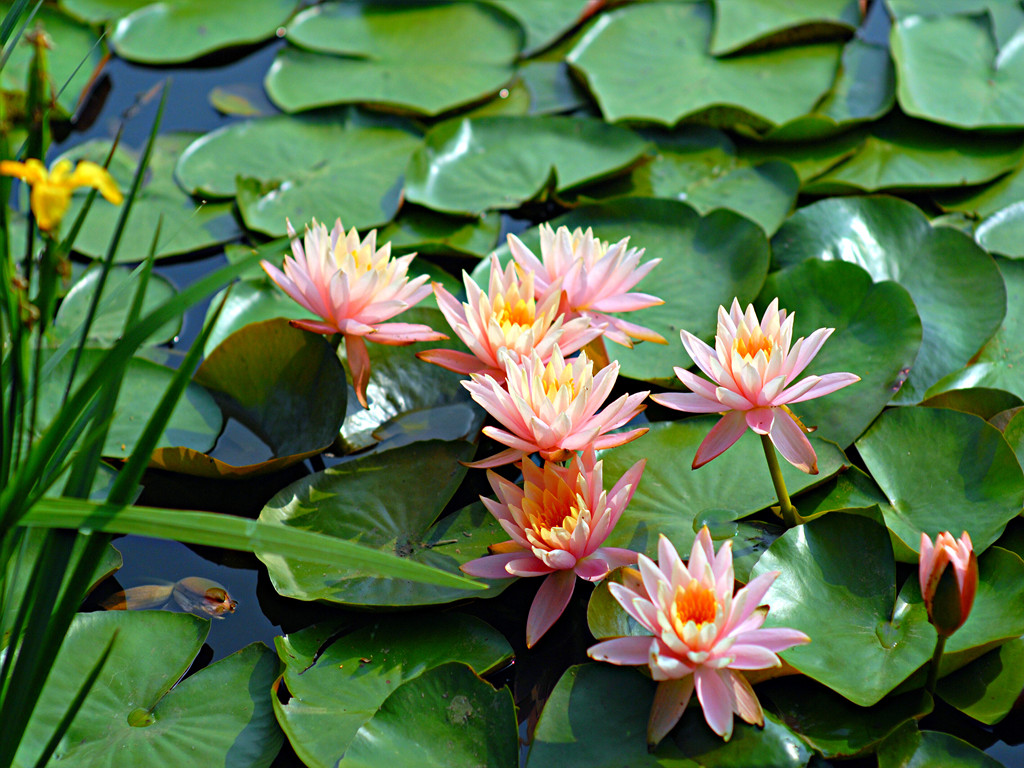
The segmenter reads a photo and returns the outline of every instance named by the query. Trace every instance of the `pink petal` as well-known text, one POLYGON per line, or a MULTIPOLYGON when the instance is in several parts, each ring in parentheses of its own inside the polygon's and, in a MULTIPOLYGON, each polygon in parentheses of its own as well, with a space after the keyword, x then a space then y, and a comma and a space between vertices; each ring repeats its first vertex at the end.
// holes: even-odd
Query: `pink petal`
POLYGON ((368 407, 366 396, 366 389, 370 374, 370 360, 366 345, 362 336, 345 335, 345 345, 347 358, 353 379, 352 383, 358 400, 364 409, 368 407))
POLYGON ((510 561, 522 557, 522 551, 502 554, 489 555, 472 560, 460 566, 461 570, 469 575, 481 578, 494 579, 512 578, 513 574, 507 571, 506 566, 510 561))
POLYGON ((678 679, 662 681, 658 684, 648 722, 647 735, 648 744, 652 746, 657 745, 676 725, 687 707, 694 690, 694 678, 692 674, 678 679))
MULTIPOLYGON (((604 564, 607 569, 603 575, 597 578, 601 578, 610 571, 620 567, 636 564, 638 555, 634 551, 622 548, 600 547, 593 552, 584 562, 588 563, 596 560, 604 564)), ((577 565, 577 573, 588 580, 594 580, 580 574, 579 569, 577 565)))
POLYGON ((728 408, 720 403, 717 399, 711 400, 699 394, 691 393, 660 393, 649 396, 651 400, 663 406, 677 410, 692 413, 721 413, 728 408))
POLYGON ((631 636, 618 638, 601 642, 588 649, 587 653, 590 658, 618 665, 646 665, 650 655, 653 638, 649 636, 631 636))
POLYGON ((762 708, 749 682, 742 674, 729 673, 733 709, 745 722, 759 726, 764 726, 764 717, 762 708))
POLYGON ((792 362, 788 367, 786 377, 787 383, 795 380, 817 354, 824 343, 835 330, 830 328, 822 328, 814 331, 808 338, 798 341, 791 352, 795 354, 795 359, 791 358, 792 362))
POLYGON ((692 469, 696 469, 714 459, 734 444, 743 435, 747 428, 745 416, 743 411, 730 411, 715 425, 699 446, 692 464, 692 469))
POLYGON ((611 295, 600 299, 589 306, 591 310, 601 312, 629 312, 663 304, 663 300, 655 296, 638 292, 611 295))
POLYGON ((742 645, 755 644, 774 653, 782 652, 794 646, 808 643, 811 639, 805 634, 797 630, 788 628, 770 628, 766 629, 756 629, 737 636, 737 643, 742 645))
POLYGON ((530 552, 517 552, 518 557, 509 560, 506 565, 506 570, 513 575, 523 577, 533 577, 545 575, 551 573, 554 569, 547 565, 530 552))
POLYGON ((294 319, 289 321, 289 324, 295 327, 315 333, 322 334, 333 334, 338 332, 338 329, 332 324, 316 321, 308 320, 294 319))
POLYGON ((519 450, 511 448, 500 452, 488 458, 473 462, 463 463, 467 468, 491 468, 508 464, 518 461, 524 457, 524 452, 519 450))
POLYGON ((793 398, 787 398, 784 390, 782 394, 786 403, 793 403, 805 401, 825 395, 859 381, 860 377, 850 373, 830 373, 822 376, 812 387, 802 394, 793 398))
POLYGON ((732 734, 733 722, 733 713, 729 688, 720 675, 719 671, 705 667, 698 667, 694 672, 696 693, 703 709, 706 721, 713 731, 728 741, 732 734))
POLYGON ((451 371, 465 375, 486 373, 500 383, 504 381, 505 375, 503 370, 491 368, 472 355, 454 350, 440 349, 431 349, 417 352, 416 357, 426 362, 434 364, 451 371))
POLYGON ((726 654, 734 659, 728 665, 733 669, 756 670, 779 666, 780 662, 775 653, 759 645, 743 645, 736 643, 726 654))
POLYGON ((746 423, 755 432, 762 435, 770 433, 775 419, 775 414, 773 408, 755 408, 745 412, 746 423))
POLYGON ((786 460, 802 471, 809 474, 818 474, 816 459, 816 455, 810 443, 797 423, 783 411, 779 410, 769 438, 786 460))
POLYGON ((527 620, 526 637, 528 648, 532 648, 562 614, 572 595, 576 578, 575 573, 570 570, 554 572, 546 578, 537 593, 531 606, 527 620))

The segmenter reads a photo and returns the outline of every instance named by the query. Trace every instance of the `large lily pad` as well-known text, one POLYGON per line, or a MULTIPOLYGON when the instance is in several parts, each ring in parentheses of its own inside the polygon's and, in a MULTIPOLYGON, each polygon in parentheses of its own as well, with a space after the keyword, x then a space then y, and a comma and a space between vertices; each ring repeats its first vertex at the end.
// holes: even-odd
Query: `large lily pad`
POLYGON ((898 559, 905 562, 916 562, 922 531, 933 537, 942 531, 969 531, 976 552, 981 552, 997 539, 1008 521, 1017 516, 1024 503, 1024 476, 1014 454, 998 430, 977 416, 952 410, 917 407, 885 411, 857 443, 857 448, 873 477, 889 499, 890 504, 882 506, 882 513, 893 537, 898 559))
POLYGON ((969 716, 990 726, 1003 719, 1011 710, 1024 686, 1024 639, 1018 638, 990 651, 967 666, 942 679, 937 688, 940 697, 969 716))
MULTIPOLYGON (((692 521, 706 510, 733 510, 735 520, 778 502, 764 458, 760 439, 750 431, 719 457, 694 472, 688 469, 699 445, 716 422, 713 417, 696 417, 679 421, 652 424, 649 432, 639 440, 604 452, 604 475, 609 486, 639 459, 647 458, 646 469, 632 500, 607 541, 608 546, 624 547, 655 557, 659 533, 666 535, 681 553, 688 553, 695 538, 692 521)), ((794 494, 838 472, 846 459, 833 444, 811 439, 817 453, 820 475, 806 475, 783 461, 783 474, 789 493, 794 494)))
POLYGON ((1018 30, 1013 37, 1001 44, 997 39, 992 18, 987 12, 973 15, 910 16, 897 21, 892 31, 892 49, 899 75, 897 93, 901 109, 909 115, 940 123, 966 128, 999 127, 1018 127, 1024 125, 1024 51, 1020 45, 1024 40, 1024 30, 1018 30))
MULTIPOLYGON (((222 244, 239 237, 241 232, 227 203, 199 203, 180 188, 174 178, 174 166, 181 152, 196 138, 195 134, 176 133, 157 136, 148 168, 124 230, 115 259, 119 262, 138 262, 147 257, 159 224, 159 235, 155 255, 159 258, 188 253, 222 244)), ((74 250, 89 256, 100 257, 105 255, 124 204, 116 206, 98 198, 92 206, 74 243, 74 250)), ((116 151, 110 165, 110 172, 122 190, 127 192, 139 161, 137 153, 121 145, 116 151)), ((69 150, 60 157, 75 161, 82 159, 104 164, 112 143, 106 140, 92 140, 69 150)), ((74 196, 65 220, 74 221, 86 197, 82 192, 74 196)))
POLYGON ((761 131, 808 114, 832 85, 841 53, 840 44, 818 44, 798 46, 725 59, 716 58, 708 52, 713 15, 710 3, 646 3, 631 5, 605 14, 569 54, 568 62, 579 71, 594 94, 607 121, 632 119, 645 120, 671 126, 683 119, 721 106, 731 109, 735 114, 723 116, 727 125, 741 123, 761 131), (681 73, 684 78, 679 87, 666 87, 662 79, 650 75, 658 72, 681 73))
POLYGON ((836 330, 807 369, 808 375, 845 371, 861 376, 861 381, 827 396, 795 405, 804 424, 818 426, 818 436, 846 447, 862 433, 887 404, 912 366, 921 342, 922 328, 911 296, 903 287, 892 281, 873 283, 870 275, 855 264, 810 260, 770 274, 759 301, 763 306, 777 296, 780 306, 796 313, 797 324, 793 336, 805 336, 818 327, 832 327, 836 330))
POLYGON ((752 576, 771 571, 781 571, 766 597, 771 607, 765 625, 799 629, 811 637, 811 644, 794 647, 783 654, 787 662, 811 678, 828 686, 859 706, 872 706, 930 658, 937 636, 928 622, 923 602, 908 603, 896 598, 895 563, 886 529, 870 517, 834 512, 789 531, 772 544, 753 569, 752 576), (857 542, 857 558, 848 557, 851 542, 857 542))
POLYGON ((594 3, 587 0, 482 0, 487 4, 500 8, 518 22, 525 32, 525 44, 522 56, 530 56, 555 42, 593 11, 594 3))
POLYGON ((405 193, 410 201, 439 211, 477 215, 491 209, 510 209, 551 192, 560 192, 625 170, 643 155, 647 146, 641 137, 626 128, 607 125, 596 120, 564 117, 499 117, 453 120, 436 125, 426 136, 423 147, 413 154, 408 167, 405 193))
MULTIPOLYGON (((401 252, 414 251, 427 254, 463 256, 483 258, 495 249, 501 227, 500 214, 488 213, 472 218, 446 215, 417 206, 411 205, 403 208, 398 218, 379 233, 379 241, 390 241, 395 250, 401 252)), ((410 274, 416 273, 423 263, 417 260, 412 266, 410 274)), ((456 294, 461 288, 461 283, 454 281, 456 294)), ((439 282, 444 282, 443 276, 438 276, 439 282)))
POLYGON ((130 764, 190 768, 197 765, 225 765, 270 766, 284 740, 273 716, 268 690, 277 674, 277 661, 267 647, 256 642, 175 685, 201 648, 210 622, 190 615, 159 611, 124 612, 114 611, 78 614, 64 640, 14 762, 29 766, 114 634, 113 649, 100 675, 55 753, 54 764, 100 768, 130 764))
MULTIPOLYGON (((459 462, 471 460, 475 446, 461 441, 425 441, 351 461, 299 480, 278 493, 261 512, 260 520, 325 533, 458 573, 458 565, 472 558, 485 555, 488 544, 508 539, 482 508, 474 506, 454 521, 446 518, 435 532, 431 527, 460 484, 467 469, 459 462), (474 533, 473 526, 484 529, 474 533)), ((281 594, 307 600, 317 599, 356 605, 417 605, 448 602, 471 594, 465 590, 432 587, 399 580, 371 578, 346 568, 343 562, 332 568, 260 551, 259 556, 267 565, 276 590, 281 594)))
POLYGON ((943 376, 961 368, 996 331, 1006 312, 1005 286, 993 259, 963 233, 946 227, 932 227, 927 218, 912 204, 893 198, 828 199, 799 210, 776 234, 772 244, 774 262, 783 267, 809 258, 850 261, 866 269, 875 281, 894 280, 901 284, 913 299, 924 329, 920 351, 903 387, 893 396, 896 403, 918 403, 928 388, 943 376))
POLYGON ((798 0, 794 2, 781 2, 777 0, 714 0, 715 20, 710 52, 717 56, 734 51, 764 38, 768 38, 785 31, 794 36, 812 32, 817 36, 849 35, 860 23, 860 14, 856 0, 798 0))
POLYGON ((433 116, 495 93, 513 78, 520 45, 520 31, 507 17, 489 7, 468 3, 417 5, 392 5, 367 2, 330 2, 302 11, 288 27, 288 40, 298 47, 281 49, 266 77, 265 86, 272 100, 287 113, 339 103, 367 102, 433 116), (443 45, 423 44, 423 40, 444 41, 443 45))
POLYGON ((1003 764, 975 747, 951 734, 937 731, 920 731, 915 724, 906 724, 880 744, 878 750, 878 768, 923 768, 940 765, 944 768, 1003 768, 1003 764))
POLYGON ((405 130, 385 125, 374 125, 354 113, 325 112, 299 117, 277 116, 229 125, 202 137, 184 149, 176 170, 183 186, 197 194, 227 197, 238 194, 237 177, 244 177, 238 202, 247 227, 275 236, 286 234, 285 219, 290 219, 298 232, 314 218, 330 227, 339 216, 346 227, 366 228, 390 222, 399 208, 403 168, 420 139, 405 130))
MULTIPOLYGON (((324 634, 318 626, 276 640, 279 654, 286 666, 283 679, 291 698, 273 697, 276 714, 296 752, 309 767, 334 768, 364 724, 370 721, 394 690, 429 671, 453 661, 466 664, 482 675, 511 657, 512 650, 502 635, 478 619, 456 613, 447 615, 443 622, 411 614, 385 619, 327 642, 304 643, 304 637, 312 632, 317 638, 324 634)), ((416 723, 415 709, 406 716, 416 723)), ((424 708, 436 702, 423 701, 424 708)))
MULTIPOLYGON (((299 319, 315 319, 315 315, 307 310, 292 299, 266 277, 260 269, 261 277, 240 281, 231 287, 219 316, 207 342, 204 353, 207 357, 227 338, 251 323, 259 323, 276 318, 299 319)), ((224 294, 218 294, 211 303, 211 313, 215 310, 224 294)))

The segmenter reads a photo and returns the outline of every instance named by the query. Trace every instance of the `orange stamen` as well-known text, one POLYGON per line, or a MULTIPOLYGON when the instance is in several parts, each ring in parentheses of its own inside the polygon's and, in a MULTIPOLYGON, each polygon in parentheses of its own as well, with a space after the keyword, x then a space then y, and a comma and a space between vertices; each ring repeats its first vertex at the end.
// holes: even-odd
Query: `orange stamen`
POLYGON ((714 591, 697 580, 691 579, 686 586, 677 589, 675 599, 677 617, 680 627, 693 620, 698 628, 707 623, 714 622, 717 614, 718 605, 714 591))

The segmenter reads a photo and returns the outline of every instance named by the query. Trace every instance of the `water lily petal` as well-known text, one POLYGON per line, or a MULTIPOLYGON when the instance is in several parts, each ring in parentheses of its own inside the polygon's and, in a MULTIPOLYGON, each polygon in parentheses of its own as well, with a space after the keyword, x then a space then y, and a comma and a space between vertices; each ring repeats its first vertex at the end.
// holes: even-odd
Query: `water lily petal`
POLYGON ((647 733, 647 743, 652 746, 657 745, 676 725, 687 707, 694 690, 694 678, 691 674, 678 679, 662 681, 658 684, 648 722, 647 733))
POLYGON ((535 597, 528 614, 526 632, 527 648, 533 647, 562 614, 572 595, 576 578, 575 574, 572 570, 555 571, 545 579, 535 597))

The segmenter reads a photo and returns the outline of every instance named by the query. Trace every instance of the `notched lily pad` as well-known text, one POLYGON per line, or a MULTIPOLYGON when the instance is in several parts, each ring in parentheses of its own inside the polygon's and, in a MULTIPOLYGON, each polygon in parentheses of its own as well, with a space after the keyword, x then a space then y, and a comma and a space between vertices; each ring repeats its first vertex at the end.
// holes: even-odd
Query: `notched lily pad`
POLYGON ((861 21, 857 0, 799 0, 781 3, 773 0, 714 0, 715 18, 710 53, 717 56, 738 50, 746 46, 784 32, 799 39, 801 32, 813 32, 816 38, 846 36, 852 33, 861 21))

